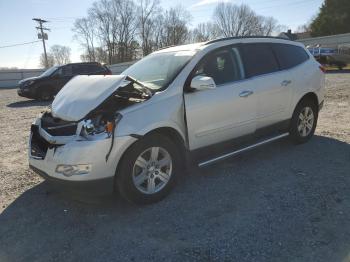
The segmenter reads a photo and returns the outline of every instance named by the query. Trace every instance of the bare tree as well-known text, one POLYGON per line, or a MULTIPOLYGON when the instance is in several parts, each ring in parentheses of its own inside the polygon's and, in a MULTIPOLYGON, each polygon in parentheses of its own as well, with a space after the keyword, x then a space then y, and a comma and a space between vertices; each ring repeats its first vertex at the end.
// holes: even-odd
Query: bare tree
POLYGON ((69 63, 70 63, 70 54, 71 50, 69 47, 58 45, 53 45, 50 49, 50 54, 53 56, 55 65, 63 65, 69 63))
POLYGON ((136 50, 134 50, 135 46, 135 34, 137 22, 136 19, 136 4, 131 0, 100 0, 94 3, 92 8, 89 11, 89 15, 94 21, 98 37, 102 47, 107 50, 108 58, 108 63, 112 64, 112 63, 128 61, 135 56, 136 50))
POLYGON ((117 28, 117 34, 118 40, 117 38, 118 54, 118 62, 122 62, 131 60, 134 55, 136 50, 134 50, 135 46, 135 35, 137 23, 136 22, 136 8, 135 3, 131 0, 112 0, 113 13, 119 25, 117 28))
POLYGON ((93 18, 89 16, 90 17, 84 18, 80 18, 76 20, 74 24, 73 31, 75 32, 75 36, 81 43, 84 48, 85 48, 86 52, 84 56, 86 56, 87 61, 91 62, 96 60, 95 55, 95 28, 93 18))
POLYGON ((166 46, 177 45, 182 44, 186 42, 189 30, 188 29, 188 25, 192 18, 189 12, 185 10, 183 6, 178 6, 174 8, 171 8, 165 12, 164 17, 164 25, 163 34, 164 32, 163 42, 166 46))
POLYGON ((115 27, 117 26, 116 19, 110 8, 111 1, 107 0, 101 0, 93 3, 93 7, 89 11, 89 16, 94 22, 95 28, 96 26, 97 35, 102 45, 106 47, 108 55, 108 63, 111 64, 113 63, 113 58, 117 52, 115 42, 116 44, 116 33, 117 29, 115 27))
POLYGON ((80 59, 84 62, 90 62, 95 61, 93 62, 98 62, 106 64, 108 63, 108 55, 107 51, 100 47, 95 47, 94 52, 94 60, 91 60, 91 56, 87 52, 82 54, 80 57, 80 59))
POLYGON ((154 47, 153 48, 157 50, 158 49, 163 47, 166 45, 164 39, 165 32, 164 21, 164 17, 163 13, 159 13, 154 19, 153 23, 153 27, 155 28, 153 32, 153 43, 154 47))
POLYGON ((277 25, 277 21, 272 18, 267 18, 263 16, 258 16, 249 6, 245 5, 236 5, 232 3, 219 3, 214 11, 214 17, 216 24, 218 27, 221 35, 225 37, 238 36, 263 35, 271 35, 275 30, 277 25))
POLYGON ((205 23, 201 23, 197 25, 197 27, 192 30, 189 37, 189 42, 202 42, 212 40, 219 37, 219 30, 216 24, 213 24, 212 22, 209 22, 205 23))
MULTIPOLYGON (((54 57, 51 53, 47 53, 47 64, 48 62, 47 66, 50 67, 54 66, 55 65, 55 61, 54 57)), ((39 61, 39 66, 43 68, 46 68, 46 64, 45 55, 43 52, 40 56, 39 61)))
POLYGON ((137 30, 141 40, 142 55, 144 56, 152 52, 154 45, 154 39, 155 34, 153 33, 157 30, 155 27, 155 20, 157 15, 160 11, 159 4, 159 0, 140 0, 138 9, 137 14, 138 12, 138 17, 137 30))

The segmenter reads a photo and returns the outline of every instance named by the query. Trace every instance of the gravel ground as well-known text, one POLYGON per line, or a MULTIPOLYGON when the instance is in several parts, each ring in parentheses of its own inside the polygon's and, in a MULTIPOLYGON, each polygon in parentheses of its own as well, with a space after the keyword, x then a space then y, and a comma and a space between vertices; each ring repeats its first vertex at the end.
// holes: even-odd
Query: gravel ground
POLYGON ((117 197, 85 198, 63 194, 53 191, 28 168, 26 150, 30 124, 36 115, 47 105, 18 97, 14 89, 0 90, 1 149, 0 154, 0 261, 222 261, 350 261, 350 74, 327 74, 327 94, 325 106, 321 113, 315 137, 307 144, 294 146, 287 140, 280 141, 204 169, 192 171, 165 200, 154 205, 142 207, 131 206, 117 197))

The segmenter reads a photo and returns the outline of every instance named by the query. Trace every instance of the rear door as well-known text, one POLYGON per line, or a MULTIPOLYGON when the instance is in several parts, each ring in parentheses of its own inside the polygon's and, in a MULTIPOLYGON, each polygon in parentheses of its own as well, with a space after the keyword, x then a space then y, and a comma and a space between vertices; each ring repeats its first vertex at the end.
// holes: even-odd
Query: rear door
POLYGON ((255 87, 257 102, 257 129, 277 123, 284 120, 285 111, 288 107, 291 97, 291 90, 292 78, 287 72, 280 71, 279 64, 273 51, 272 46, 268 43, 254 43, 250 44, 246 44, 242 45, 242 55, 247 77, 251 83, 255 87))
POLYGON ((284 77, 284 81, 289 81, 282 83, 282 87, 284 87, 284 91, 288 93, 286 104, 288 107, 284 115, 284 119, 290 119, 294 110, 294 105, 290 104, 293 98, 296 93, 300 88, 304 88, 312 85, 310 79, 312 79, 312 70, 306 66, 301 65, 310 59, 309 55, 304 48, 299 46, 288 44, 276 43, 271 44, 271 45, 278 61, 280 67, 281 73, 284 77))
POLYGON ((185 99, 186 115, 190 148, 192 150, 217 143, 237 137, 253 133, 256 126, 256 97, 254 94, 254 88, 249 81, 244 81, 244 74, 243 67, 239 52, 237 47, 228 47, 216 50, 207 55, 201 60, 193 71, 189 80, 197 75, 203 75, 212 77, 216 84, 216 88, 191 92, 185 92, 185 99))

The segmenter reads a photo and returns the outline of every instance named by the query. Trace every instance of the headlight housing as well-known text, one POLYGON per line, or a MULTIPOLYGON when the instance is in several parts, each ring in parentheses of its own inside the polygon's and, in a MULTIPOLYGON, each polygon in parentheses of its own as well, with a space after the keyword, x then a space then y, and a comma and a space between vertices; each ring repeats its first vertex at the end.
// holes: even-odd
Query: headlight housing
POLYGON ((24 83, 25 88, 26 87, 31 85, 36 81, 32 80, 30 80, 25 82, 24 83))
POLYGON ((84 120, 82 127, 81 134, 81 136, 86 137, 93 136, 99 134, 105 133, 107 136, 105 137, 110 137, 115 128, 115 127, 122 117, 120 114, 116 114, 115 116, 111 117, 107 117, 103 115, 99 115, 96 117, 89 119, 84 120))

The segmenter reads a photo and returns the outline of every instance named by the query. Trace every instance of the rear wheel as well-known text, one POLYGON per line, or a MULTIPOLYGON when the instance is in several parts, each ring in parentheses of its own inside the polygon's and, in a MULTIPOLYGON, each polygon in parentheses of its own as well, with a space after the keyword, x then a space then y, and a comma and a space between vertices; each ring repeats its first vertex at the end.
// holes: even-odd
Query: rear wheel
POLYGON ((313 135, 315 131, 317 123, 318 115, 317 105, 312 101, 306 99, 299 102, 293 114, 290 129, 290 136, 293 141, 298 144, 307 142, 313 135))
POLYGON ((122 196, 126 199, 137 204, 147 204, 156 202, 164 198, 170 191, 174 185, 180 168, 179 153, 175 144, 168 138, 162 135, 154 134, 153 135, 147 136, 138 141, 127 150, 122 159, 117 172, 117 188, 122 196))

